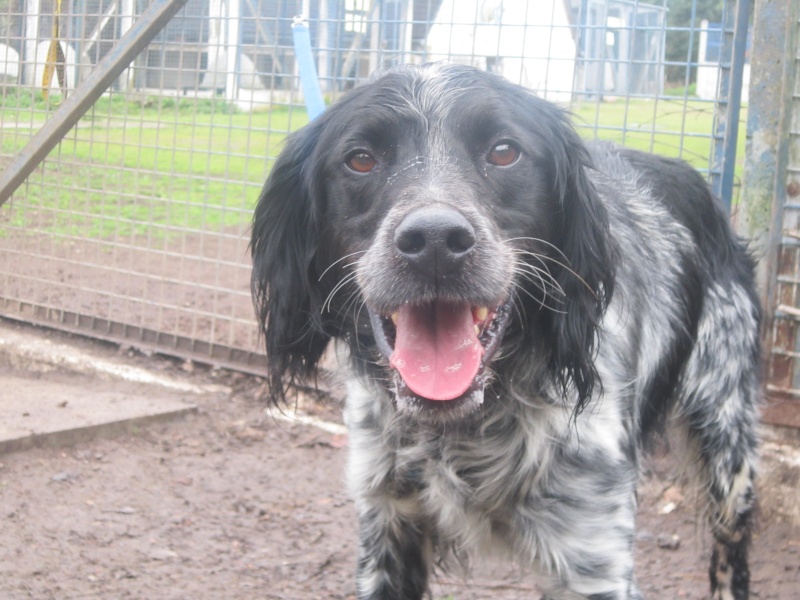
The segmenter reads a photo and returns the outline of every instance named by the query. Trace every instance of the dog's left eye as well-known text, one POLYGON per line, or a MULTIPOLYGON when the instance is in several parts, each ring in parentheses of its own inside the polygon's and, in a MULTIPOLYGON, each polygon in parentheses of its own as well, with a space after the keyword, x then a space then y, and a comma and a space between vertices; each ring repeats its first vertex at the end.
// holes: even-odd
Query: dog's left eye
POLYGON ((376 160, 370 153, 363 151, 356 151, 349 156, 346 161, 347 166, 352 170, 359 173, 367 173, 373 170, 378 165, 376 160))
POLYGON ((511 165, 519 158, 520 152, 514 145, 508 142, 501 142, 493 147, 487 156, 487 160, 490 164, 503 167, 511 165))

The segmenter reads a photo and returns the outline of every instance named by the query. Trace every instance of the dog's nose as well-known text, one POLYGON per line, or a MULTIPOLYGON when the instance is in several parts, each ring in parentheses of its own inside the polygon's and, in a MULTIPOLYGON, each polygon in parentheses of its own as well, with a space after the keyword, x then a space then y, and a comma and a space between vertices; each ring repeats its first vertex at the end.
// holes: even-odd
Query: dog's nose
POLYGON ((446 275, 460 268, 466 258, 472 251, 476 242, 474 228, 463 214, 454 208, 440 204, 434 204, 413 211, 406 215, 395 230, 394 242, 399 254, 411 265, 426 274, 434 276, 446 275))

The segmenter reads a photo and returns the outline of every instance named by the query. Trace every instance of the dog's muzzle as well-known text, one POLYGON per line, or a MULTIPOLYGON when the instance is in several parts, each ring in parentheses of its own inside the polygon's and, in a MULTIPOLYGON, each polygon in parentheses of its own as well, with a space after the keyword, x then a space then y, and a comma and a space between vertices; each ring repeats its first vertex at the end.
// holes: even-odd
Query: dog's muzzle
POLYGON ((468 219, 457 210, 444 204, 432 204, 411 212, 402 219, 394 233, 395 253, 403 265, 417 276, 436 283, 448 291, 439 298, 415 302, 406 302, 382 314, 370 311, 373 332, 378 346, 395 373, 395 384, 398 400, 418 404, 425 401, 439 403, 468 402, 480 406, 486 381, 486 368, 496 351, 508 318, 510 301, 495 306, 475 305, 457 298, 447 287, 447 282, 465 268, 476 246, 476 234, 468 219))

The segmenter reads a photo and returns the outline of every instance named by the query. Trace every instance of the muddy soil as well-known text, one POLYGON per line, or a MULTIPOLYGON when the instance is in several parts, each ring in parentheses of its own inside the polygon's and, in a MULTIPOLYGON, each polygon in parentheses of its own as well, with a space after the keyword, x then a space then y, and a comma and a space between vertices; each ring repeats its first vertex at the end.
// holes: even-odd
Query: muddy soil
MULTIPOLYGON (((107 344, 99 348, 118 359, 200 383, 215 382, 225 390, 194 398, 200 410, 185 418, 136 428, 118 435, 93 437, 67 447, 33 449, 0 456, 0 599, 140 598, 145 599, 352 599, 357 532, 353 507, 342 482, 348 438, 339 432, 276 419, 266 413, 262 400, 263 384, 259 379, 132 353, 107 344)), ((642 486, 637 544, 638 577, 648 599, 707 599, 708 532, 688 494, 659 461, 646 473, 642 486)), ((764 501, 752 553, 753 598, 788 600, 800 598, 800 531, 781 502, 797 488, 797 469, 779 472, 776 486, 760 490, 764 501)), ((518 599, 540 597, 532 581, 514 565, 480 564, 474 574, 436 573, 433 597, 437 600, 518 599)), ((305 411, 326 422, 340 423, 338 400, 304 403, 305 411)), ((131 383, 130 393, 147 393, 131 383)))

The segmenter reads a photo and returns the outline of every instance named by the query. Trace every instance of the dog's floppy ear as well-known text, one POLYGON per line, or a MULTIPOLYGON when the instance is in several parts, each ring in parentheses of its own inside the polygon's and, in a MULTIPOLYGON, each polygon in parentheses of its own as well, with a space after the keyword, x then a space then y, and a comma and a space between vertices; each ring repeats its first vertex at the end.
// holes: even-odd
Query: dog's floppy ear
POLYGON ((270 383, 269 400, 276 404, 284 400, 287 386, 309 377, 314 371, 330 339, 324 331, 319 308, 321 301, 318 277, 314 266, 319 234, 319 224, 315 214, 313 175, 314 167, 313 156, 321 128, 321 118, 289 137, 260 195, 254 215, 250 245, 253 261, 251 291, 260 327, 265 339, 270 383))
POLYGON ((590 399, 595 385, 599 384, 594 363, 597 345, 597 329, 613 293, 617 249, 610 235, 607 210, 589 176, 591 160, 585 145, 564 113, 560 113, 558 131, 550 149, 553 160, 553 183, 561 208, 559 217, 561 233, 559 247, 567 263, 555 276, 564 293, 563 311, 552 315, 552 332, 554 343, 551 367, 563 392, 574 386, 578 396, 575 414, 580 413, 590 399))

